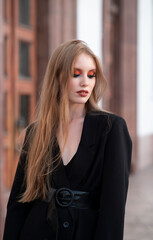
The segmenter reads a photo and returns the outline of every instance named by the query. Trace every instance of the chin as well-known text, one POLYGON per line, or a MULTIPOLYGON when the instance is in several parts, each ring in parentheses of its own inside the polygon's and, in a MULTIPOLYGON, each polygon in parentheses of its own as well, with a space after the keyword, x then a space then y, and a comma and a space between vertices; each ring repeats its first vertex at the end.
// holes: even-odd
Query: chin
POLYGON ((75 98, 69 98, 69 102, 72 104, 83 104, 87 103, 87 102, 89 99, 89 97, 81 98, 75 97, 77 98, 73 97, 75 98))
POLYGON ((87 99, 82 99, 84 100, 76 101, 70 101, 72 105, 73 104, 84 104, 89 100, 87 99))

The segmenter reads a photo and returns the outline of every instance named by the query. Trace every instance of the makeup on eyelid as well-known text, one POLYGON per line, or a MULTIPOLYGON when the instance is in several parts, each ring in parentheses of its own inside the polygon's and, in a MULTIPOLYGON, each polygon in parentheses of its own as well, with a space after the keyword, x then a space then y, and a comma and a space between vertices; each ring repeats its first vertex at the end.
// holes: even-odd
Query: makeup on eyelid
MULTIPOLYGON (((87 75, 90 79, 91 78, 96 77, 96 70, 90 70, 87 75)), ((82 71, 78 69, 74 69, 74 72, 73 77, 78 77, 81 73, 82 71)))
POLYGON ((81 73, 81 71, 77 69, 74 70, 74 75, 72 76, 76 77, 74 76, 79 76, 81 73))
POLYGON ((96 77, 96 70, 91 70, 90 72, 89 70, 88 77, 90 76, 91 77, 96 77))

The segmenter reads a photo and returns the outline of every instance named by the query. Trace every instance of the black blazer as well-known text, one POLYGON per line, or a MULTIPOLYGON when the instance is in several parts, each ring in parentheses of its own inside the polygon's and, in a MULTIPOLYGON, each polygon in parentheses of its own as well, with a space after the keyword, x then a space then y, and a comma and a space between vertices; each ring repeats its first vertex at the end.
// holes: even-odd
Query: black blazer
POLYGON ((76 190, 91 192, 98 192, 100 205, 99 210, 83 209, 78 209, 70 207, 57 209, 58 213, 58 222, 59 228, 56 237, 46 219, 48 204, 40 199, 29 203, 18 203, 19 194, 25 190, 22 187, 24 173, 24 169, 26 154, 21 154, 7 208, 7 215, 5 225, 4 237, 3 240, 56 240, 54 239, 63 240, 123 240, 125 207, 127 195, 129 174, 131 162, 131 155, 132 143, 128 131, 126 123, 124 119, 114 114, 101 112, 91 113, 86 114, 85 118, 81 138, 76 154, 66 166, 62 163, 53 173, 51 180, 51 186, 55 188, 66 187, 76 190))

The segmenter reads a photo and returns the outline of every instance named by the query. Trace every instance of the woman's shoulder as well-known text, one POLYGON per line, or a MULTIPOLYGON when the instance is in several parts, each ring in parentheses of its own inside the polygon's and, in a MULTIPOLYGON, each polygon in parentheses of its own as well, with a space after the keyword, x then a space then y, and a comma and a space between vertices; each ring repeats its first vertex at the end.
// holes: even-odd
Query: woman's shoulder
POLYGON ((123 117, 116 114, 115 113, 102 110, 98 110, 100 111, 96 110, 95 111, 91 110, 93 111, 88 112, 88 115, 96 119, 97 118, 100 120, 106 120, 110 122, 110 124, 112 124, 118 122, 125 122, 125 119, 123 117))
POLYGON ((106 130, 107 133, 110 132, 111 129, 115 126, 120 127, 118 128, 123 127, 123 128, 126 127, 127 129, 127 125, 125 119, 123 117, 111 112, 106 111, 102 110, 101 111, 95 110, 97 111, 90 111, 88 114, 90 117, 95 119, 96 122, 98 119, 98 123, 97 124, 106 130))

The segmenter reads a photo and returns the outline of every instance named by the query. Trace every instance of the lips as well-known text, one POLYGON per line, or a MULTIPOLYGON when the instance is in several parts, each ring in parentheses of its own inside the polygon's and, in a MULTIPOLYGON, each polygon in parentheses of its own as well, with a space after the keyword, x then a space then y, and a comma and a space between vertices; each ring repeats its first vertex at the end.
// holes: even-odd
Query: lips
POLYGON ((81 97, 86 97, 88 95, 88 91, 86 90, 81 90, 76 93, 81 97))
POLYGON ((76 93, 84 93, 88 94, 88 91, 86 90, 81 90, 76 93))

